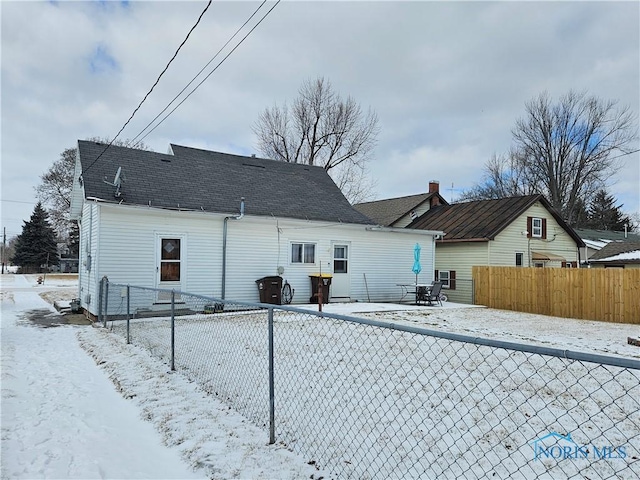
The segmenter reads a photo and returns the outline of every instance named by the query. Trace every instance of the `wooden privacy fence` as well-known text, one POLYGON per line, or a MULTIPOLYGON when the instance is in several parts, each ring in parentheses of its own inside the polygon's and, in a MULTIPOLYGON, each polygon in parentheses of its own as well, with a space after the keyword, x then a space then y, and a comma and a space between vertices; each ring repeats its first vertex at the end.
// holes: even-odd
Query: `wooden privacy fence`
POLYGON ((475 286, 475 303, 493 308, 548 315, 560 317, 640 324, 640 269, 599 269, 537 268, 473 266, 473 278, 475 286))

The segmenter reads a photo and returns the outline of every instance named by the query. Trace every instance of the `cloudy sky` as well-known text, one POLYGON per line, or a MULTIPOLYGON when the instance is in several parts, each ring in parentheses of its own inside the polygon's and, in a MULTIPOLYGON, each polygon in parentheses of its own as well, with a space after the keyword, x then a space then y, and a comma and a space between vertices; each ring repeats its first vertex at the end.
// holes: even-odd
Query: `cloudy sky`
MULTIPOLYGON (((252 126, 263 109, 293 99, 303 81, 324 75, 343 96, 351 95, 364 107, 371 107, 379 115, 381 131, 370 167, 378 199, 426 192, 429 180, 438 180, 448 201, 480 179, 485 161, 493 154, 509 150, 512 126, 524 113, 524 103, 546 90, 554 99, 571 89, 618 101, 638 114, 640 102, 639 2, 343 2, 331 1, 303 2, 283 1, 209 79, 144 141, 155 151, 166 152, 169 142, 237 154, 258 153, 252 126)), ((78 140, 96 136, 112 138, 130 116, 207 4, 203 2, 168 1, 90 2, 55 1, 47 2, 1 1, 1 87, 2 223, 9 237, 19 234, 35 203, 34 187, 59 154, 78 140)), ((120 137, 134 138, 204 66, 258 6, 256 2, 215 0, 157 87, 120 137)), ((640 153, 622 157, 623 164, 610 189, 627 212, 640 212, 640 153)), ((273 5, 268 3, 259 16, 273 5)))

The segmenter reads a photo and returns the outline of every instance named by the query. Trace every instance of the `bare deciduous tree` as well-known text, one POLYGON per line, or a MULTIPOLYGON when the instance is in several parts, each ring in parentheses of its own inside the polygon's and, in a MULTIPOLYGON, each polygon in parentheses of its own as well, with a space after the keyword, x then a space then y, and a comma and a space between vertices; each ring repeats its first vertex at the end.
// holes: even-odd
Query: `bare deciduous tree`
POLYGON ((535 194, 534 187, 527 182, 525 176, 522 163, 518 157, 517 152, 512 151, 505 155, 500 155, 494 154, 485 165, 481 182, 477 184, 471 189, 462 193, 458 200, 463 201, 494 199, 523 195, 535 194))
POLYGON ((372 200, 375 196, 375 191, 376 183, 371 177, 368 172, 366 164, 362 165, 345 162, 330 172, 334 181, 352 205, 372 200))
POLYGON ((484 178, 482 183, 462 195, 471 198, 497 192, 515 194, 542 193, 571 225, 576 220, 580 204, 586 204, 595 193, 605 187, 617 169, 620 157, 637 150, 637 126, 633 112, 627 107, 617 108, 617 102, 570 91, 554 103, 546 91, 526 104, 526 116, 517 121, 512 133, 514 143, 507 159, 490 160, 486 167, 489 175, 484 178), (503 189, 501 182, 506 179, 509 188, 503 189))
POLYGON ((329 81, 321 78, 314 81, 306 81, 299 90, 299 94, 290 108, 286 103, 281 107, 276 105, 265 110, 258 119, 253 128, 254 132, 258 138, 258 149, 266 157, 282 161, 320 166, 331 173, 337 184, 342 183, 343 192, 357 191, 358 195, 352 198, 346 195, 351 201, 363 198, 363 189, 357 188, 353 183, 362 181, 366 176, 366 163, 375 146, 379 130, 377 115, 371 110, 365 113, 351 96, 344 99, 334 91, 329 81))
POLYGON ((570 91, 554 104, 546 92, 526 104, 526 117, 518 120, 513 131, 514 148, 519 152, 528 183, 535 185, 563 215, 572 224, 577 200, 589 198, 602 188, 615 172, 618 165, 617 156, 629 153, 636 148, 634 141, 638 137, 634 116, 628 107, 616 108, 617 102, 570 91))
MULTIPOLYGON (((68 241, 70 231, 73 227, 69 219, 71 200, 71 192, 73 184, 73 177, 77 152, 77 147, 64 149, 60 156, 40 178, 40 184, 35 187, 37 197, 43 205, 47 207, 48 218, 56 233, 61 241, 68 241)), ((112 145, 123 146, 147 150, 147 146, 141 142, 133 144, 128 140, 116 140, 112 145)), ((109 140, 94 137, 88 140, 109 144, 109 140)))

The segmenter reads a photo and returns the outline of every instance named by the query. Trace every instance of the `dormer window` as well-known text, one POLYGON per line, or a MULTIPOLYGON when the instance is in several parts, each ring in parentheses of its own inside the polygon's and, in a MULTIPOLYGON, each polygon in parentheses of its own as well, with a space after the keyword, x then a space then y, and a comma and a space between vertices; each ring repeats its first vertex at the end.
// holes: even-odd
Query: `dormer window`
POLYGON ((541 218, 537 218, 536 217, 532 218, 532 236, 537 238, 541 238, 543 233, 542 224, 543 223, 541 218))
POLYGON ((528 238, 546 239, 547 222, 545 218, 535 217, 527 217, 527 234, 528 238))

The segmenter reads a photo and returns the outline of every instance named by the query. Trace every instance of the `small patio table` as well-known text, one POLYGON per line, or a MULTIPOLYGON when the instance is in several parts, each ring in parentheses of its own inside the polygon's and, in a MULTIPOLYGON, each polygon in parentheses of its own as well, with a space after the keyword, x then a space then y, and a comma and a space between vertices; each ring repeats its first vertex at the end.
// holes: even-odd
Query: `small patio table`
POLYGON ((418 293, 421 288, 424 288, 426 295, 429 295, 432 287, 432 285, 430 284, 414 283, 400 283, 395 285, 400 286, 402 295, 400 301, 402 303, 409 294, 413 294, 415 298, 415 304, 418 305, 418 293))

